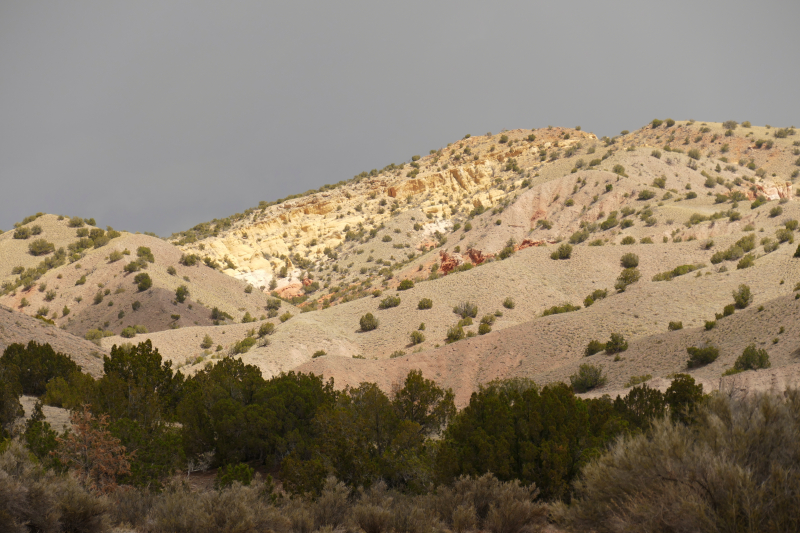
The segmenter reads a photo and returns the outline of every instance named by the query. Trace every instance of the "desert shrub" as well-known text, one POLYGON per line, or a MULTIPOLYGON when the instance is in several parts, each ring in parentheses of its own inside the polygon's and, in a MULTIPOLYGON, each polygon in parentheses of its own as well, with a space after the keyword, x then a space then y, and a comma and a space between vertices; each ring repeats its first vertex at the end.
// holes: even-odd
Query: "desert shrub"
POLYGON ((798 425, 797 392, 792 390, 785 398, 769 394, 755 394, 733 398, 723 394, 714 398, 697 411, 697 422, 692 428, 675 421, 656 422, 651 433, 626 437, 617 442, 609 452, 599 457, 583 470, 583 477, 576 489, 577 495, 567 514, 573 530, 595 529, 597 524, 615 524, 599 531, 770 531, 793 530, 800 519, 800 513, 794 503, 797 498, 795 457, 799 447, 796 435, 798 425), (776 470, 786 474, 776 477, 776 470))
POLYGON ((293 315, 289 312, 288 311, 278 317, 282 324, 283 323, 287 321, 293 317, 293 315))
POLYGON ((553 306, 543 311, 542 316, 548 316, 556 314, 566 313, 576 311, 581 309, 581 306, 575 306, 569 303, 563 303, 565 304, 553 306))
POLYGON ((612 333, 609 340, 605 345, 605 352, 610 355, 623 352, 628 349, 628 344, 623 335, 616 333, 612 333))
POLYGON ((640 191, 639 192, 637 196, 637 200, 644 201, 649 200, 655 197, 656 193, 655 192, 648 189, 644 189, 640 191))
POLYGON ((792 233, 792 230, 788 228, 782 228, 775 231, 776 239, 781 243, 787 242, 791 244, 794 242, 794 237, 792 233))
POLYGON ((793 258, 800 258, 800 245, 798 245, 798 247, 794 254, 793 253, 793 258))
POLYGON ((132 338, 136 336, 136 331, 135 327, 131 326, 130 326, 123 328, 123 329, 120 334, 121 337, 126 338, 132 338))
POLYGON ((590 234, 588 230, 582 229, 572 234, 569 238, 569 242, 573 244, 579 244, 585 241, 589 238, 590 234))
POLYGON ((637 254, 632 253, 626 253, 620 258, 620 263, 623 268, 632 268, 637 267, 639 263, 639 259, 637 254))
POLYGON ((215 321, 226 320, 233 320, 232 316, 226 312, 223 311, 216 307, 213 307, 211 313, 210 318, 215 321))
POLYGON ((138 301, 134 301, 131 305, 133 311, 137 311, 141 306, 141 303, 138 301))
POLYGON ((589 307, 598 300, 606 298, 608 293, 606 289, 597 289, 585 298, 583 303, 585 307, 589 307))
POLYGON ((256 319, 251 315, 249 311, 247 311, 243 317, 241 321, 243 323, 251 323, 256 321, 256 319))
POLYGON ((705 265, 701 264, 695 265, 688 264, 690 265, 681 265, 669 271, 664 272, 653 275, 652 281, 656 282, 659 281, 671 281, 675 277, 681 276, 689 273, 704 267, 705 265))
POLYGON ((588 357, 598 353, 606 349, 606 344, 600 342, 596 340, 590 340, 585 350, 584 355, 588 357))
POLYGON ((740 372, 748 370, 754 370, 766 368, 769 368, 771 365, 767 351, 763 349, 757 349, 753 343, 745 348, 741 356, 739 356, 734 364, 733 369, 736 372, 740 372))
POLYGON ((612 168, 612 172, 621 176, 626 177, 627 177, 627 174, 625 173, 625 169, 622 165, 618 164, 617 164, 612 168))
POLYGON ((651 156, 657 159, 660 159, 662 155, 661 151, 660 151, 656 149, 651 152, 651 156))
POLYGON ((668 325, 668 330, 671 331, 675 331, 683 329, 683 325, 681 321, 670 321, 668 325))
POLYGON ((505 298, 502 304, 506 309, 514 309, 515 305, 515 301, 510 297, 506 297, 508 298, 505 298))
POLYGON ((378 308, 382 310, 399 306, 401 300, 400 300, 399 296, 388 296, 382 300, 379 305, 378 308))
POLYGON ((478 333, 479 335, 483 335, 491 332, 492 330, 491 325, 487 323, 482 322, 479 326, 478 329, 478 333))
POLYGON ((53 243, 49 242, 44 239, 37 239, 29 244, 28 248, 31 255, 37 256, 46 255, 55 251, 55 246, 53 243))
POLYGON ((701 153, 699 149, 695 148, 688 150, 687 154, 691 159, 695 160, 699 160, 701 157, 701 153))
POLYGON ((421 331, 415 330, 411 332, 410 337, 411 343, 412 345, 416 345, 420 344, 425 341, 425 337, 423 333, 421 331))
POLYGON ((379 323, 378 319, 374 317, 371 313, 367 313, 361 317, 360 322, 360 327, 362 332, 371 331, 377 328, 379 323))
POLYGON ((570 383, 574 391, 580 393, 587 392, 595 388, 603 386, 607 382, 607 378, 603 374, 601 365, 581 364, 577 373, 570 376, 570 383))
POLYGON ((222 468, 218 469, 214 484, 217 489, 229 487, 235 482, 237 482, 244 486, 249 486, 253 480, 254 474, 254 470, 246 464, 242 463, 236 464, 229 464, 222 468))
POLYGON ((24 240, 29 238, 32 233, 30 228, 26 226, 22 226, 15 229, 13 236, 14 239, 24 240))
POLYGON ((141 268, 139 261, 131 261, 123 268, 124 272, 129 273, 133 273, 139 271, 141 268))
POLYGON ((206 334, 201 342, 200 347, 204 349, 210 349, 213 345, 213 340, 210 336, 210 335, 206 334))
POLYGON ((562 243, 551 255, 551 259, 557 260, 562 259, 560 260, 569 259, 571 256, 572 250, 572 246, 566 243, 562 243))
POLYGON ((641 273, 635 268, 625 268, 620 274, 617 279, 615 285, 615 289, 619 292, 624 292, 628 286, 638 281, 641 277, 641 273))
POLYGON ((180 285, 176 290, 175 296, 177 301, 180 303, 184 303, 186 299, 189 295, 189 289, 184 285, 180 285))
POLYGON ((477 305, 467 301, 461 303, 457 305, 453 308, 453 313, 459 316, 463 319, 470 318, 477 318, 478 309, 477 305))
POLYGON ((155 261, 153 254, 149 247, 141 246, 137 248, 137 257, 138 257, 150 263, 154 263, 155 261))
POLYGON ((275 327, 273 323, 269 322, 265 322, 260 325, 258 332, 258 338, 262 338, 268 335, 272 335, 275 331, 275 327))
POLYGON ((748 285, 742 284, 732 293, 734 300, 734 304, 737 309, 743 309, 747 307, 752 302, 753 298, 751 291, 748 285))
POLYGON ((628 235, 629 236, 625 236, 621 241, 621 245, 632 245, 636 243, 636 239, 632 236, 628 235))
POLYGON ((692 346, 687 348, 687 351, 690 357, 687 362, 687 366, 691 369, 707 365, 715 361, 719 355, 719 350, 715 347, 711 345, 700 348, 692 346))
POLYGON ((398 290, 406 290, 410 289, 414 287, 414 281, 411 279, 405 279, 400 282, 400 283, 398 287, 398 290))
POLYGON ((464 338, 465 338, 465 332, 463 328, 460 324, 449 327, 446 335, 446 342, 449 343, 455 342, 464 338))
POLYGON ((754 266, 755 257, 751 254, 746 254, 737 264, 737 269, 743 269, 748 268, 754 266))
POLYGON ((254 337, 248 336, 241 340, 236 342, 229 348, 228 355, 231 356, 247 353, 249 349, 256 345, 257 341, 254 337))
POLYGON ((135 276, 134 281, 137 285, 138 290, 141 292, 145 291, 152 287, 152 281, 150 277, 147 273, 140 273, 135 276))

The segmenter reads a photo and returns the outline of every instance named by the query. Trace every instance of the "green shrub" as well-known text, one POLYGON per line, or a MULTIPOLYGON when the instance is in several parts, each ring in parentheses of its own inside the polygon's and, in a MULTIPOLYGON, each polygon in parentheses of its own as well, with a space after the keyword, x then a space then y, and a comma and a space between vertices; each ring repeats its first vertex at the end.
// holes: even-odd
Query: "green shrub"
POLYGON ((378 308, 382 310, 399 306, 401 301, 399 296, 388 296, 382 300, 379 305, 378 308))
POLYGON ((141 292, 145 291, 152 287, 152 281, 150 277, 147 273, 140 273, 135 276, 134 281, 137 285, 138 290, 141 292))
POLYGON ((324 350, 316 350, 312 355, 312 359, 324 356, 328 355, 326 354, 328 353, 324 350))
POLYGON ((506 309, 514 309, 515 305, 515 301, 510 297, 506 297, 508 298, 505 298, 502 304, 506 309))
POLYGON ((260 325, 258 332, 258 338, 262 338, 268 335, 272 335, 275 331, 275 327, 273 323, 269 322, 265 322, 260 325))
POLYGON ((138 301, 133 301, 131 305, 132 309, 134 312, 138 310, 141 306, 141 303, 138 301))
POLYGON ((579 244, 585 241, 589 238, 590 234, 588 230, 583 229, 574 233, 570 236, 569 241, 572 244, 579 244))
POLYGON ((417 345, 422 343, 425 341, 425 337, 423 333, 418 330, 416 330, 411 332, 410 336, 412 345, 417 345))
POLYGON ((551 255, 551 259, 556 260, 561 260, 570 259, 572 251, 572 246, 566 243, 562 243, 551 255))
POLYGON ((477 305, 467 301, 461 303, 457 305, 453 308, 453 313, 459 315, 462 319, 471 318, 477 318, 478 309, 477 305))
POLYGON ((136 336, 136 331, 135 327, 131 326, 127 326, 129 327, 126 327, 121 331, 120 336, 124 338, 132 338, 136 336))
POLYGON ((600 342, 596 340, 590 340, 585 350, 584 355, 588 357, 598 353, 606 349, 606 344, 600 342))
POLYGON ((620 274, 617 279, 615 285, 615 289, 619 292, 624 292, 628 286, 638 281, 641 277, 641 273, 635 268, 625 268, 620 274))
POLYGON ((755 257, 751 254, 747 254, 737 263, 737 269, 743 269, 748 268, 754 266, 755 257))
POLYGON ((651 156, 657 159, 660 159, 662 155, 661 151, 660 151, 656 149, 651 152, 651 156))
POLYGON ((769 368, 771 365, 767 351, 763 349, 757 349, 753 343, 745 348, 741 356, 738 357, 734 365, 733 369, 736 372, 740 372, 748 370, 754 370, 766 368, 769 368))
POLYGON ((215 488, 219 490, 232 486, 235 481, 244 486, 249 486, 253 480, 254 474, 254 469, 243 463, 235 464, 229 464, 222 468, 218 469, 214 484, 215 488))
POLYGON ((75 228, 79 228, 83 226, 84 226, 84 220, 80 217, 71 217, 68 223, 68 227, 75 228))
POLYGON ((625 352, 628 348, 628 344, 623 335, 616 333, 612 333, 609 341, 605 344, 605 348, 606 354, 611 355, 618 353, 625 352))
POLYGON ((446 339, 446 343, 450 343, 455 342, 464 338, 465 337, 465 333, 462 326, 457 324, 448 328, 446 339))
POLYGON ((618 164, 617 164, 612 168, 612 172, 621 176, 626 177, 627 177, 627 174, 625 173, 625 169, 622 165, 618 164))
POLYGON ((675 331, 683 329, 683 325, 681 321, 670 321, 668 326, 668 330, 671 331, 675 331))
POLYGON ((694 160, 698 160, 701 158, 701 154, 699 149, 695 148, 688 150, 687 154, 690 158, 694 160))
POLYGON ((626 253, 620 258, 620 263, 623 268, 632 268, 637 267, 639 263, 639 259, 637 254, 632 253, 626 253))
POLYGON ((414 287, 414 281, 411 279, 405 279, 400 282, 400 283, 398 287, 398 290, 406 290, 410 289, 414 287))
POLYGON ((752 302, 753 298, 750 288, 746 284, 741 284, 736 291, 733 291, 734 304, 737 309, 744 309, 752 302))
POLYGON ((663 121, 659 119, 653 119, 653 121, 651 123, 653 129, 654 129, 662 125, 663 123, 663 121))
POLYGON ((704 267, 704 264, 693 265, 689 264, 690 265, 681 265, 677 267, 670 271, 659 273, 653 276, 652 281, 656 282, 661 281, 671 281, 675 277, 684 275, 704 267))
POLYGON ((211 319, 215 321, 224 320, 233 320, 233 317, 229 314, 223 311, 216 307, 213 307, 211 313, 211 319))
POLYGON ((636 243, 636 239, 633 237, 629 235, 630 236, 626 236, 622 239, 620 244, 625 245, 632 245, 636 243))
POLYGON ((794 241, 794 237, 791 229, 787 228, 782 228, 775 231, 776 239, 781 243, 787 242, 791 245, 794 241))
POLYGON ((595 388, 603 386, 607 382, 607 378, 602 374, 602 366, 586 364, 581 364, 577 373, 570 376, 570 383, 574 391, 578 393, 586 392, 595 388))
POLYGON ((490 333, 492 330, 491 325, 486 323, 481 323, 478 328, 478 334, 480 335, 484 335, 490 333))
POLYGON ((687 351, 690 356, 687 362, 687 366, 691 369, 707 365, 715 361, 719 355, 719 350, 715 347, 710 345, 704 348, 692 347, 688 347, 687 351))
POLYGON ((606 298, 608 293, 606 289, 598 289, 594 291, 584 299, 584 306, 589 307, 598 300, 606 298))
POLYGON ((25 226, 21 226, 14 231, 13 238, 16 239, 23 240, 28 239, 31 235, 31 229, 25 226))
POLYGON ((203 339, 200 345, 201 348, 206 349, 210 349, 213 345, 213 340, 210 336, 210 335, 206 334, 203 339))
POLYGON ((154 263, 155 261, 153 254, 149 247, 141 246, 137 248, 137 256, 142 259, 150 263, 154 263))
POLYGON ((176 290, 175 297, 176 295, 176 300, 180 303, 184 303, 186 299, 189 295, 189 289, 184 285, 180 285, 176 290))
POLYGON ((424 310, 431 309, 432 307, 432 300, 428 298, 422 298, 418 303, 418 309, 420 310, 424 310))
POLYGON ((374 317, 370 312, 361 317, 360 322, 360 327, 362 332, 371 331, 377 328, 379 324, 378 319, 374 317))
POLYGON ((44 239, 37 239, 29 244, 28 248, 31 255, 37 256, 46 255, 55 251, 55 246, 53 243, 49 242, 44 239))
POLYGON ((543 311, 542 316, 548 316, 556 314, 566 313, 576 311, 581 309, 581 306, 575 306, 569 303, 565 303, 560 306, 556 305, 543 311))
POLYGON ((776 206, 770 209, 769 215, 772 219, 783 214, 783 210, 781 206, 776 206))
POLYGON ((644 189, 640 191, 639 192, 637 196, 637 200, 644 201, 649 200, 655 197, 655 192, 648 189, 644 189))

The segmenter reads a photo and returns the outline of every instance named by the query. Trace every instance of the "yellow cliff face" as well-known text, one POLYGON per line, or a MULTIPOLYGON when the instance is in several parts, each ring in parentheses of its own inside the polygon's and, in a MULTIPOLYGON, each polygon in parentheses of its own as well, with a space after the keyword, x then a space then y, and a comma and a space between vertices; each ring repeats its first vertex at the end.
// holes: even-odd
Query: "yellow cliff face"
POLYGON ((394 215, 411 210, 418 210, 430 217, 423 222, 430 225, 451 217, 453 203, 474 207, 491 208, 508 195, 501 186, 508 178, 506 168, 510 161, 525 158, 539 162, 539 150, 564 149, 576 143, 597 140, 592 133, 554 128, 550 130, 511 130, 500 135, 471 137, 421 158, 416 162, 329 190, 290 200, 264 209, 217 236, 182 246, 184 251, 213 259, 220 263, 227 274, 252 282, 256 287, 267 286, 286 261, 280 256, 289 257, 299 254, 310 259, 325 259, 325 249, 334 249, 345 241, 348 231, 367 230, 386 222, 394 215), (508 138, 509 142, 501 142, 503 136, 508 138))

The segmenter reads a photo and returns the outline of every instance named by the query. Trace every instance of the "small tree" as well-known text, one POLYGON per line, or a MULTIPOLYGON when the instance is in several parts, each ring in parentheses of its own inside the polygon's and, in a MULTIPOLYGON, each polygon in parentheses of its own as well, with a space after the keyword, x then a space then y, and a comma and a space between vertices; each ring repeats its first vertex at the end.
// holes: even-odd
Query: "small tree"
POLYGON ((379 322, 370 312, 361 317, 360 322, 360 327, 363 332, 371 331, 377 328, 379 322))
POLYGON ((671 418, 675 421, 688 424, 703 399, 702 385, 696 383, 692 377, 686 374, 677 374, 673 380, 670 386, 665 393, 665 400, 670 409, 671 418))
POLYGON ((53 454, 64 464, 74 470, 77 478, 87 489, 104 494, 112 492, 116 489, 116 480, 118 476, 130 474, 130 462, 133 454, 128 454, 124 446, 108 430, 108 415, 103 414, 96 419, 91 412, 89 405, 84 405, 82 412, 73 412, 70 418, 73 430, 63 438, 58 438, 58 448, 53 454))

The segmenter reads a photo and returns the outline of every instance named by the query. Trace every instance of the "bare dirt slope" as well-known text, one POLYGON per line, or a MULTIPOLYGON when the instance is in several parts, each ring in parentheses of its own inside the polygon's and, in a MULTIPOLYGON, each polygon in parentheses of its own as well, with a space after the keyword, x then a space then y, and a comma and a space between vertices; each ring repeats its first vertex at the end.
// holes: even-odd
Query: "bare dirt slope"
POLYGON ((95 376, 102 375, 102 356, 108 353, 106 350, 90 342, 75 336, 54 326, 8 308, 0 305, 0 353, 9 345, 15 343, 26 344, 32 340, 40 344, 49 343, 55 351, 67 354, 85 371, 95 376))

